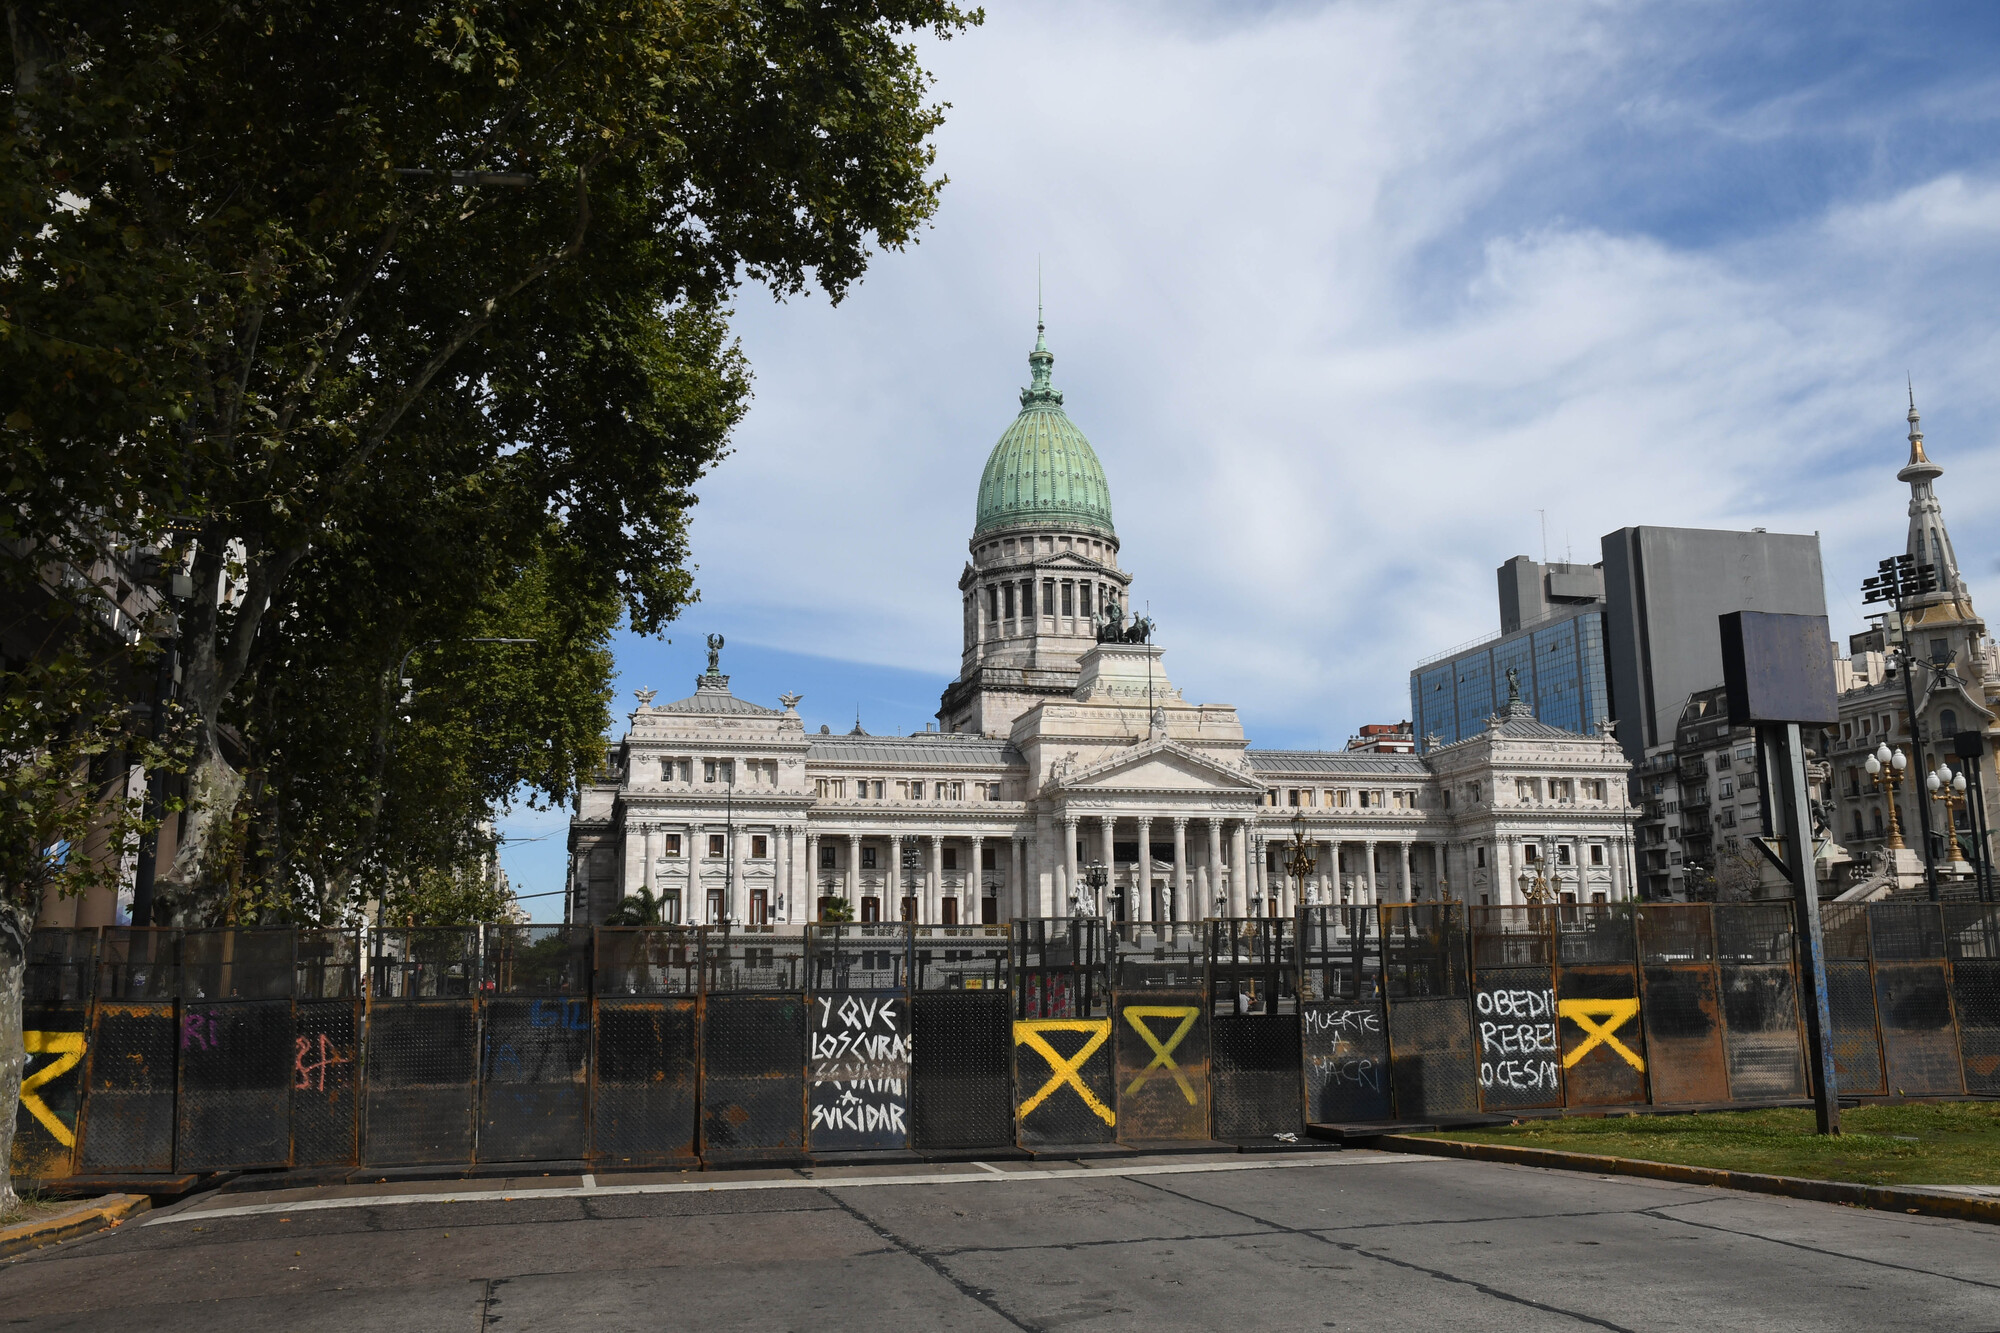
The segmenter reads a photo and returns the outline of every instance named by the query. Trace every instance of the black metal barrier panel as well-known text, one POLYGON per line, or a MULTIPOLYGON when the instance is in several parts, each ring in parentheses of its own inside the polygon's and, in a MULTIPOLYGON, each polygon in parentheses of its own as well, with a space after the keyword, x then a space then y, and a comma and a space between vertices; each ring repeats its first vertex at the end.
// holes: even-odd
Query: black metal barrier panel
POLYGON ((1881 1031, 1887 1081, 1895 1096, 1960 1096, 1966 1089, 1960 1062, 1958 1026, 1954 1016, 1940 904, 1930 902, 1887 902, 1872 905, 1869 916, 1878 1021, 1881 1031))
POLYGON ((179 1029, 176 999, 179 987, 180 931, 167 929, 116 928, 104 930, 98 952, 95 1003, 92 1010, 78 1156, 79 1171, 90 1173, 170 1172, 173 1168, 179 1029))
POLYGON ((1643 1104, 1648 1100, 1648 1067, 1637 962, 1637 912, 1633 904, 1565 904, 1556 908, 1557 1013, 1566 1107, 1592 1107, 1643 1104))
POLYGON ((361 1063, 359 1045, 361 1018, 360 940, 354 932, 307 929, 297 932, 291 1087, 291 1161, 294 1166, 350 1166, 359 1164, 361 1063))
POLYGON ((86 1071, 84 1062, 90 1030, 90 998, 96 961, 97 932, 47 929, 33 932, 26 960, 22 1013, 25 1056, 9 1171, 16 1180, 53 1180, 73 1174, 86 1071))
POLYGON ((1030 1149, 1112 1142, 1116 1129, 1116 1118, 1104 920, 1076 917, 1022 920, 1014 924, 1015 1015, 1012 1036, 1018 1143, 1030 1149))
POLYGON ((186 931, 182 940, 180 983, 181 998, 175 1166, 184 1171, 286 1167, 291 1162, 291 1099, 295 1059, 292 997, 296 981, 296 932, 288 929, 248 931, 220 929, 186 931))
POLYGON ((912 1018, 908 993, 913 929, 903 923, 819 924, 807 927, 808 994, 807 1145, 814 1152, 893 1151, 909 1147, 912 1018))
POLYGON ((1005 926, 964 927, 921 925, 914 927, 911 1009, 911 1142, 917 1149, 970 1149, 1008 1146, 1014 1142, 1014 1103, 1011 1076, 1011 930, 1005 926))
POLYGON ((1804 1037, 1796 977, 1792 905, 1776 902, 1715 904, 1715 933, 1731 1099, 1739 1103, 1799 1098, 1808 1095, 1804 1037))
POLYGON ((1209 1139, 1210 1135, 1210 1042, 1202 939, 1195 926, 1170 922, 1117 922, 1108 927, 1112 996, 1111 1006, 1113 1070, 1117 1140, 1129 1144, 1209 1139))
POLYGON ((1869 909, 1865 904, 1826 903, 1821 906, 1822 926, 1837 1087, 1841 1095, 1887 1095, 1887 1085, 1876 1008, 1874 975, 1871 960, 1869 909))
POLYGON ((1382 969, 1395 1113, 1405 1120, 1479 1111, 1478 1061, 1474 1051, 1467 955, 1465 907, 1457 903, 1381 906, 1382 969))
POLYGON ((1944 934, 1951 971, 1953 1000, 1958 1024, 1962 1069, 1967 1093, 1979 1095, 2000 1095, 2000 906, 1988 904, 1948 904, 1943 907, 1944 934))
POLYGON ((1209 993, 1213 1009, 1209 1074, 1213 1091, 1212 1136, 1218 1139, 1253 1139, 1303 1131, 1304 1122, 1299 1073, 1303 1059, 1296 918, 1259 917, 1208 921, 1209 993))
POLYGON ((592 1158, 607 1165, 627 1167, 685 1167, 696 1161, 699 1115, 701 946, 697 928, 672 927, 659 929, 599 928, 594 945, 595 1020, 592 1031, 592 1158))
POLYGON ((479 1006, 475 996, 480 977, 481 930, 477 927, 378 932, 371 937, 370 992, 365 1049, 365 1123, 362 1160, 369 1167, 468 1163, 474 1160, 481 1046, 479 1006))
POLYGON ((589 931, 587 927, 496 925, 486 927, 482 957, 482 1067, 477 1155, 481 1162, 574 1160, 586 1157, 588 1147, 587 1099, 591 1042, 589 931))
POLYGON ((1390 1119, 1392 1115, 1388 1044, 1381 999, 1381 955, 1376 910, 1358 906, 1309 906, 1302 916, 1300 1013, 1303 1114, 1307 1122, 1331 1124, 1390 1119))
POLYGON ((701 1156, 709 1162, 784 1161, 802 1159, 806 1146, 806 1079, 808 1018, 805 997, 805 936, 801 927, 752 926, 702 931, 704 986, 701 1156))
POLYGON ((1649 904, 1639 909, 1636 929, 1640 957, 1641 1028, 1646 1046, 1651 1101, 1656 1105, 1705 1105, 1729 1101, 1728 1067, 1723 1035, 1719 980, 1715 958, 1712 909, 1706 904, 1649 904))
POLYGON ((1557 909, 1549 904, 1470 908, 1472 973, 1473 1025, 1477 1049, 1481 1109, 1491 1112, 1562 1106, 1563 1084, 1554 977, 1554 928, 1557 909))

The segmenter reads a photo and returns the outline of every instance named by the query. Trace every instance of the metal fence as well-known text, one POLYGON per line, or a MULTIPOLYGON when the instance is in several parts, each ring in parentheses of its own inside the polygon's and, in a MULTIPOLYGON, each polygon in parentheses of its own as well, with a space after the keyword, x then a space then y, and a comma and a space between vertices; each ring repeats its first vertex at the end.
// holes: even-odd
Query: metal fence
MULTIPOLYGON (((1068 1151, 1086 1145, 1268 1139, 1308 1127, 1606 1107, 1772 1104, 1808 1095, 1795 930, 1786 904, 1707 906, 1562 905, 1478 910, 1454 904, 1308 908, 1296 918, 1217 919, 1192 925, 1057 918, 986 927, 856 923, 787 927, 595 929, 495 926, 421 930, 40 930, 31 941, 24 998, 27 1055, 12 1172, 29 1180, 306 1167, 403 1167, 564 1161, 608 1169, 799 1161, 886 1152, 1068 1151)), ((1951 1096, 2000 1094, 2000 907, 1897 903, 1824 909, 1837 1076, 1844 1096, 1951 1096)))

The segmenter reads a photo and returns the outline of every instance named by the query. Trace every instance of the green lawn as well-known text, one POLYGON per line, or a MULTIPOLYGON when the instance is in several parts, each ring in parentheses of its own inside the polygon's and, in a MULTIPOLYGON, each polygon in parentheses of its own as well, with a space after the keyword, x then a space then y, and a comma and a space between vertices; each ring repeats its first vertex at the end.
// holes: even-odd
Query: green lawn
POLYGON ((1813 1134, 1813 1113, 1804 1108, 1666 1116, 1649 1115, 1524 1121, 1508 1127, 1440 1132, 1431 1137, 1625 1157, 1753 1172, 1884 1185, 2000 1184, 2000 1103, 1942 1103, 1852 1108, 1842 1111, 1843 1135, 1824 1139, 1813 1134))

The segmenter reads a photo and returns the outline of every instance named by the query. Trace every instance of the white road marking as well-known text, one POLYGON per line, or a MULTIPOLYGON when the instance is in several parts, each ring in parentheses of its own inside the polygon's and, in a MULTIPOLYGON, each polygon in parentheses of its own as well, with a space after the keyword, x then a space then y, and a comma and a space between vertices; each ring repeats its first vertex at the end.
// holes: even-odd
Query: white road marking
POLYGON ((500 1189, 325 1198, 185 1210, 147 1219, 141 1225, 152 1226, 233 1217, 298 1214, 305 1212, 442 1203, 522 1202, 583 1196, 634 1195, 1001 1183, 1113 1177, 1137 1177, 1373 1165, 1413 1165, 1446 1160, 1406 1154, 1367 1154, 1353 1151, 1266 1159, 1194 1162, 1004 1171, 988 1166, 985 1171, 916 1175, 830 1177, 666 1182, 504 1191, 500 1189))
POLYGON ((990 1172, 996 1175, 1008 1174, 1001 1169, 984 1162, 974 1161, 972 1165, 982 1170, 990 1172))
POLYGON ((598 1187, 594 1174, 586 1173, 581 1176, 581 1188, 586 1191, 595 1191, 598 1187))

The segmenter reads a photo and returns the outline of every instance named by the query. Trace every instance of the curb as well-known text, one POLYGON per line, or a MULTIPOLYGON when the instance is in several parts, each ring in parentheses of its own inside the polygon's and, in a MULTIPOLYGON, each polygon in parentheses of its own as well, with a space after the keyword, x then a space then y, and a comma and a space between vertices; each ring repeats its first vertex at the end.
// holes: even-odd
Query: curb
POLYGON ((0 1260, 52 1244, 119 1225, 127 1218, 149 1209, 151 1200, 147 1195, 113 1194, 104 1197, 90 1206, 46 1218, 27 1221, 0 1230, 0 1260))
POLYGON ((1893 1187, 1772 1175, 1617 1157, 1402 1135, 1385 1135, 1366 1145, 1381 1150, 1593 1173, 1632 1176, 1942 1218, 2000 1224, 2000 1199, 1964 1197, 1925 1192, 1920 1188, 1893 1187))

